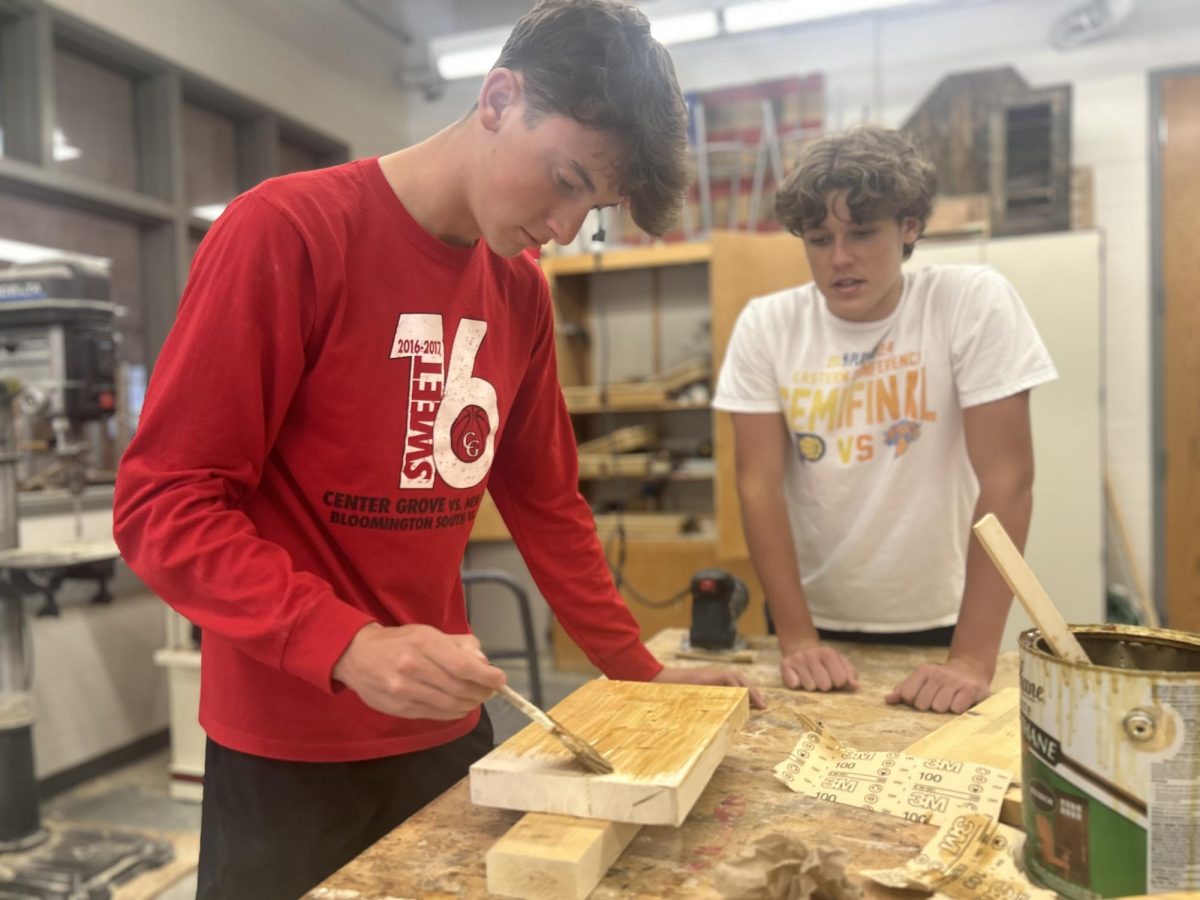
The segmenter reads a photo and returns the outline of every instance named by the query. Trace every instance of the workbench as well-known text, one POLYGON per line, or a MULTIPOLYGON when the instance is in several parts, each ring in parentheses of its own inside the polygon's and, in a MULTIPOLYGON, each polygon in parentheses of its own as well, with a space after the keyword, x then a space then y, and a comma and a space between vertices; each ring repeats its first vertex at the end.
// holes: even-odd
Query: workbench
MULTIPOLYGON (((904 648, 853 644, 837 645, 857 666, 860 687, 854 692, 808 693, 783 688, 775 639, 750 638, 756 662, 730 665, 763 690, 768 709, 751 711, 751 717, 681 828, 644 826, 593 893, 592 898, 720 897, 712 883, 712 869, 774 831, 816 846, 836 846, 848 852, 848 872, 897 866, 915 855, 936 832, 936 827, 802 796, 786 788, 773 774, 774 766, 786 758, 803 730, 798 713, 822 720, 839 740, 858 749, 900 751, 954 717, 884 704, 882 697, 921 663, 944 660, 945 648, 904 648)), ((314 889, 309 897, 342 900, 402 898, 487 897, 485 854, 522 816, 521 812, 472 805, 465 778, 314 889)), ((663 664, 692 667, 712 664, 674 658, 684 630, 668 628, 647 644, 663 664)), ((1017 653, 1001 655, 992 690, 1017 684, 1017 653)), ((870 897, 913 897, 855 877, 870 897)))

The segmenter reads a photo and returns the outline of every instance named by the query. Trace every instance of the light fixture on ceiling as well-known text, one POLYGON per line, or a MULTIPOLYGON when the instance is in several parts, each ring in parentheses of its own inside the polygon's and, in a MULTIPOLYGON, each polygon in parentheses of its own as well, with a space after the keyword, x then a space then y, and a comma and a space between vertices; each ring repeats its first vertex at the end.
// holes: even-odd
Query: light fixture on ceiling
POLYGON ((211 223, 216 221, 226 208, 226 204, 220 203, 195 206, 190 209, 193 216, 211 223))
MULTIPOLYGON (((752 0, 745 2, 729 0, 659 0, 640 5, 651 24, 652 35, 666 45, 709 39, 726 32, 730 34, 933 2, 939 0, 752 0)), ((440 77, 448 81, 481 76, 487 73, 495 63, 508 36, 508 28, 497 28, 449 35, 432 39, 429 46, 431 58, 440 77)))
POLYGON ((739 33, 797 23, 814 21, 910 5, 921 0, 752 0, 754 1, 727 6, 724 11, 724 28, 729 33, 739 33))
POLYGON ((61 128, 55 127, 52 133, 52 150, 53 160, 61 162, 81 158, 82 152, 80 148, 71 144, 61 128))
MULTIPOLYGON (((439 76, 448 81, 483 76, 492 68, 499 56, 509 33, 507 27, 454 34, 432 39, 430 43, 430 55, 439 76)), ((651 23, 652 35, 663 44, 675 44, 709 38, 719 34, 720 26, 717 10, 712 8, 696 8, 687 4, 663 2, 645 5, 645 11, 651 23)))
POLYGON ((0 238, 0 261, 16 264, 34 263, 50 260, 72 260, 107 271, 111 269, 111 260, 105 257, 96 256, 68 251, 52 247, 8 239, 0 238))
POLYGON ((720 25, 717 11, 714 8, 669 14, 648 12, 647 15, 650 20, 652 36, 662 44, 669 45, 711 38, 720 34, 720 25))
POLYGON ((449 35, 432 39, 430 43, 430 55, 440 77, 448 81, 480 76, 490 71, 500 54, 509 32, 509 28, 497 28, 449 35))

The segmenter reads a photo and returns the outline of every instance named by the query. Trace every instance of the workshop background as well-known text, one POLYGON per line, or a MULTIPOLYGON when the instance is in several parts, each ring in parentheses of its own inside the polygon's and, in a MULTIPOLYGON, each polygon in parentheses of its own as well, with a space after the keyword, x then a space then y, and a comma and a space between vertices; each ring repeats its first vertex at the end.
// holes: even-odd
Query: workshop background
MULTIPOLYGON (((572 248, 547 248, 542 259, 558 302, 563 379, 584 450, 582 487, 645 635, 688 622, 692 575, 715 565, 744 577, 752 594, 742 630, 760 632, 762 602, 729 501, 731 453, 706 400, 734 316, 766 271, 784 279, 803 251, 771 222, 771 190, 805 140, 865 121, 910 129, 939 163, 943 197, 914 262, 988 260, 1019 286, 1063 374, 1062 385, 1034 392, 1038 480, 1029 557, 1069 621, 1158 621, 1185 630, 1200 630, 1200 598, 1193 572, 1200 552, 1200 413, 1195 406, 1197 368, 1185 341, 1200 328, 1200 268, 1194 238, 1200 222, 1200 3, 1195 0, 934 0, 841 4, 860 11, 825 17, 811 1, 807 19, 754 28, 745 1, 661 0, 638 5, 681 38, 669 46, 692 109, 696 181, 681 225, 665 244, 652 245, 619 216, 605 222, 606 243, 593 247, 591 222, 572 248), (627 244, 630 255, 611 272, 595 275, 592 251, 617 254, 627 244)), ((103 293, 120 307, 112 408, 73 424, 87 455, 68 459, 54 449, 64 441, 45 409, 16 407, 19 547, 37 549, 110 537, 112 472, 130 432, 196 246, 227 201, 265 177, 391 151, 428 137, 469 110, 481 79, 471 57, 493 58, 503 36, 530 3, 505 0, 0 0, 0 294, 42 259, 67 259, 104 276, 103 293)), ((117 563, 110 604, 92 602, 102 577, 28 583, 22 627, 35 704, 34 759, 44 802, 146 755, 175 797, 198 797, 202 738, 194 722, 199 660, 191 630, 117 563)), ((522 673, 530 640, 517 614, 519 593, 528 595, 533 646, 544 681, 581 669, 499 523, 483 510, 465 569, 505 575, 470 587, 473 622, 487 650, 514 650, 513 669, 522 673)), ((1015 608, 1004 649, 1026 621, 1015 608)))

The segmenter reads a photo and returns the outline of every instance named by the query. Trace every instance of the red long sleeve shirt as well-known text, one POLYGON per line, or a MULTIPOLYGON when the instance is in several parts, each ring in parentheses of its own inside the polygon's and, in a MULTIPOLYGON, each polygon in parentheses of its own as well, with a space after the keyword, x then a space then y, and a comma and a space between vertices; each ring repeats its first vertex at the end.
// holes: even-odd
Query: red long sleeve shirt
POLYGON ((570 421, 558 386, 552 309, 545 281, 530 258, 501 259, 480 240, 473 248, 451 248, 424 231, 396 198, 375 159, 269 181, 236 200, 213 227, 196 255, 177 319, 155 366, 138 430, 119 466, 114 505, 114 532, 126 562, 160 597, 204 630, 200 722, 212 739, 235 750, 289 760, 340 761, 411 752, 451 741, 475 727, 479 713, 451 722, 395 718, 375 711, 331 680, 331 669, 357 631, 369 623, 430 625, 449 633, 467 632, 459 569, 475 512, 487 487, 544 596, 566 630, 600 669, 613 678, 647 680, 661 669, 641 643, 637 625, 612 584, 588 508, 577 490, 577 459, 570 421))

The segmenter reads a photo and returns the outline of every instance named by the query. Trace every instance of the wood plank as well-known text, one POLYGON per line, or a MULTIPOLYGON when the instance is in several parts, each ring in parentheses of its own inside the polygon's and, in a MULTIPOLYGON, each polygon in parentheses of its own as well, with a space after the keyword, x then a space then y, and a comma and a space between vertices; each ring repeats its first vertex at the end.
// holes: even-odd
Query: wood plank
POLYGON ((548 277, 560 278, 566 276, 590 274, 595 272, 694 264, 706 262, 711 254, 711 245, 706 242, 685 242, 605 251, 599 254, 575 254, 542 257, 541 266, 548 277))
POLYGON ((676 393, 698 382, 708 382, 711 377, 711 364, 708 358, 691 358, 680 362, 666 370, 651 376, 647 381, 663 390, 669 395, 676 393))
POLYGON ((602 540, 606 540, 616 534, 618 520, 624 529, 627 537, 635 539, 668 539, 681 536, 690 526, 694 528, 703 527, 703 523, 695 515, 688 513, 657 513, 624 512, 619 515, 615 514, 600 514, 595 516, 596 528, 602 540))
POLYGON ((578 477, 582 480, 615 477, 643 478, 651 474, 655 456, 649 453, 625 453, 621 454, 589 453, 580 453, 578 461, 578 477))
MULTIPOLYGON (((811 275, 801 241, 790 233, 756 234, 717 232, 712 237, 713 252, 710 267, 710 299, 712 314, 713 371, 718 373, 738 316, 750 299, 810 281, 811 275)), ((736 485, 734 445, 731 415, 726 413, 714 414, 714 456, 717 466, 714 495, 718 540, 718 558, 723 561, 748 560, 749 553, 742 528, 736 485)))
POLYGON ((1019 710, 1019 690, 1015 687, 1008 687, 995 693, 978 705, 905 748, 905 752, 917 756, 983 764, 1009 771, 1013 776, 1013 783, 1006 793, 1000 816, 1000 822, 1021 828, 1021 756, 1019 710))
POLYGON ((617 429, 609 433, 578 444, 578 453, 619 453, 642 449, 655 440, 655 433, 652 425, 640 424, 617 429))
POLYGON ((642 825, 540 813, 528 813, 489 850, 486 857, 487 889, 492 893, 529 900, 559 900, 563 898, 585 899, 641 829, 642 825))
POLYGON ((1196 253, 1195 236, 1200 225, 1200 171, 1195 164, 1200 155, 1200 75, 1188 74, 1163 79, 1161 103, 1165 142, 1161 149, 1161 221, 1164 306, 1162 325, 1162 389, 1163 455, 1166 471, 1162 486, 1164 522, 1166 623, 1171 629, 1200 631, 1200 523, 1200 404, 1196 404, 1196 386, 1200 381, 1200 354, 1195 353, 1200 337, 1200 253, 1196 253))
POLYGON ((470 541, 510 541, 511 537, 490 493, 485 492, 475 518, 470 535, 470 541))
POLYGON ((1020 774, 1020 756, 1019 691, 1011 686, 995 693, 974 707, 907 747, 905 752, 920 756, 983 764, 1020 774))
MULTIPOLYGON (((625 412, 657 412, 681 410, 708 410, 708 403, 685 400, 680 401, 644 396, 640 397, 628 396, 623 398, 619 411, 625 412)), ((618 411, 612 404, 601 404, 598 390, 587 394, 564 395, 569 411, 574 414, 593 414, 606 411, 618 411)))
POLYGON ((538 726, 527 727, 470 767, 471 798, 476 804, 645 824, 681 825, 748 717, 748 691, 739 688, 595 680, 584 685, 552 709, 550 714, 568 730, 588 741, 615 766, 613 774, 600 776, 584 772, 557 740, 538 726))

